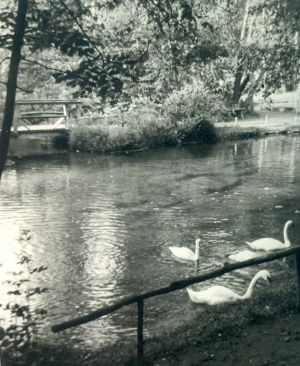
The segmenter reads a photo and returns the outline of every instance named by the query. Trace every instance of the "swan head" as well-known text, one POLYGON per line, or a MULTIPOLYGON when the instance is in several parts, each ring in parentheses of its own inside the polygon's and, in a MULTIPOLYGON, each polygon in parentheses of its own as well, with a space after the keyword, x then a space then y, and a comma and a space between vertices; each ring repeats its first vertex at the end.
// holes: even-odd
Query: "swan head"
POLYGON ((258 275, 258 277, 263 279, 269 282, 271 282, 271 276, 269 272, 270 271, 264 270, 260 270, 262 271, 259 271, 257 275, 258 275))
POLYGON ((291 226, 292 228, 294 225, 294 224, 292 220, 288 220, 285 225, 287 227, 291 226))

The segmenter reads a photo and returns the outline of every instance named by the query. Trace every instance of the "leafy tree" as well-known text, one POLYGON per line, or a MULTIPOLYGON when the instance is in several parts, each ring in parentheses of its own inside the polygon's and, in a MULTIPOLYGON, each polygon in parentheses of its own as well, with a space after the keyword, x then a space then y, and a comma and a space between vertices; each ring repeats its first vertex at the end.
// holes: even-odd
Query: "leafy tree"
MULTIPOLYGON (((254 93, 263 85, 271 92, 285 81, 295 76, 299 54, 297 32, 299 28, 299 6, 297 0, 254 0, 201 1, 187 0, 48 0, 31 0, 29 4, 22 69, 28 75, 20 79, 24 90, 31 90, 39 79, 41 84, 47 81, 63 83, 70 87, 75 97, 95 95, 111 102, 116 101, 120 96, 124 97, 143 92, 155 99, 160 100, 173 90, 182 87, 196 78, 213 92, 222 95, 231 103, 237 103, 242 99, 249 101, 254 93), (35 71, 41 65, 45 66, 43 73, 34 72, 37 78, 26 86, 25 80, 30 81, 31 71, 35 63, 35 71)), ((0 15, 0 23, 5 31, 0 34, 0 47, 10 50, 15 18, 15 14, 10 2, 3 1, 4 6, 0 15)))
POLYGON ((239 103, 242 96, 246 104, 250 102, 255 92, 263 87, 267 93, 271 93, 288 81, 295 77, 294 82, 298 82, 299 72, 299 32, 300 8, 294 0, 289 0, 281 1, 275 0, 267 1, 263 0, 251 1, 247 0, 241 7, 237 7, 231 8, 233 12, 233 17, 239 14, 242 22, 237 22, 238 28, 233 31, 236 46, 232 45, 233 49, 232 57, 234 68, 234 74, 231 98, 233 104, 239 103))
MULTIPOLYGON (((65 57, 77 59, 77 64, 70 62, 71 66, 52 73, 57 82, 63 82, 72 87, 77 89, 75 96, 85 96, 95 93, 103 99, 113 100, 126 90, 139 83, 150 84, 153 80, 162 79, 172 88, 180 81, 181 72, 187 72, 200 61, 209 61, 217 58, 224 50, 219 43, 219 39, 215 39, 208 22, 202 21, 201 11, 206 11, 204 7, 195 6, 192 1, 184 0, 170 1, 166 0, 162 1, 153 0, 149 1, 139 0, 107 1, 31 0, 27 18, 28 24, 25 36, 25 42, 24 55, 35 52, 55 47, 65 57), (112 14, 117 19, 118 23, 112 19, 112 14)), ((9 7, 0 15, 0 22, 8 26, 6 35, 0 39, 0 46, 9 48, 11 40, 11 26, 14 21, 14 13, 9 7)))

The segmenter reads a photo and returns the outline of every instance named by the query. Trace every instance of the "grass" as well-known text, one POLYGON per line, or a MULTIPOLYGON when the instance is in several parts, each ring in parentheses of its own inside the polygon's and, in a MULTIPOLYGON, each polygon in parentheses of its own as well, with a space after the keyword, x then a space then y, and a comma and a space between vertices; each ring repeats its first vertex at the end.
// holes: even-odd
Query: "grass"
MULTIPOLYGON (((288 280, 288 287, 286 282, 275 286, 264 293, 258 289, 256 296, 249 300, 207 308, 204 312, 198 312, 195 317, 188 319, 183 323, 172 326, 168 326, 169 320, 166 320, 162 331, 160 326, 156 333, 150 329, 151 338, 148 334, 145 341, 145 354, 146 364, 156 364, 163 358, 178 354, 191 346, 205 346, 206 343, 221 335, 228 337, 234 336, 245 324, 258 323, 270 319, 274 320, 283 316, 296 312, 296 287, 293 280, 288 280)), ((75 349, 62 346, 57 347, 46 345, 40 345, 40 350, 43 355, 43 359, 40 363, 44 366, 58 366, 62 364, 65 366, 77 366, 124 365, 131 366, 136 365, 136 339, 135 337, 128 341, 124 341, 113 344, 104 348, 98 352, 84 352, 79 349, 75 349)))
POLYGON ((212 143, 217 140, 213 123, 206 118, 202 117, 184 118, 179 121, 175 121, 167 113, 162 110, 160 106, 148 100, 134 104, 126 111, 121 109, 117 109, 112 116, 102 116, 79 119, 73 123, 70 129, 70 146, 72 151, 100 152, 131 151, 129 150, 145 149, 166 146, 197 142, 207 142, 212 143))
POLYGON ((132 113, 126 113, 121 119, 117 117, 114 121, 104 118, 93 119, 92 123, 86 124, 80 121, 70 129, 70 145, 72 150, 86 151, 91 152, 107 152, 131 150, 142 149, 171 145, 178 143, 176 132, 171 124, 166 122, 163 118, 157 115, 146 115, 139 117, 132 113))

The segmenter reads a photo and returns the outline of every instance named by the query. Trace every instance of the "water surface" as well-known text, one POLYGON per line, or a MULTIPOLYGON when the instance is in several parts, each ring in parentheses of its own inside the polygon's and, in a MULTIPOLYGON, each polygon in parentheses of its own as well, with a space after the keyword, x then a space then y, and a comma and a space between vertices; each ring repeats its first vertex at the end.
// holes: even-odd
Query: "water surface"
MULTIPOLYGON (((50 288, 38 301, 48 310, 52 325, 117 301, 129 295, 167 285, 172 281, 195 274, 193 265, 178 263, 171 256, 167 246, 186 246, 193 249, 196 237, 201 239, 200 271, 214 268, 226 261, 226 254, 248 247, 244 242, 268 235, 281 239, 284 222, 291 218, 297 224, 291 231, 291 239, 296 244, 299 236, 300 190, 300 137, 279 136, 263 139, 221 143, 214 146, 191 146, 111 156, 77 154, 43 159, 20 159, 6 171, 0 186, 1 274, 3 281, 8 276, 21 252, 32 254, 35 263, 49 267, 37 277, 37 282, 50 288), (17 240, 24 227, 30 230, 30 236, 17 240)), ((135 336, 136 318, 136 306, 130 306, 114 314, 87 325, 68 331, 64 340, 87 346, 96 347, 126 337, 135 336)), ((191 304, 185 290, 146 301, 145 310, 147 335, 170 325, 175 326, 194 316, 202 308, 191 304)), ((214 283, 224 284, 240 293, 245 291, 251 278, 259 268, 255 267, 229 274, 194 287, 202 289, 214 283)), ((280 263, 263 266, 270 269, 275 278, 285 270, 280 263)), ((267 291, 266 284, 260 284, 258 291, 267 291)), ((60 335, 52 335, 53 341, 59 339, 60 335)))

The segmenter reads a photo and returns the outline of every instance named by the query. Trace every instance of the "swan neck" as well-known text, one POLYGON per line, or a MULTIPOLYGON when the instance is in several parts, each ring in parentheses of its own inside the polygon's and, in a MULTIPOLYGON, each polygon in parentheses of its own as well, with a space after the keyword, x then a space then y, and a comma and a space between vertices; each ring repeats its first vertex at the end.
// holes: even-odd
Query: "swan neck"
POLYGON ((289 239, 288 236, 288 228, 289 224, 287 222, 284 227, 283 235, 284 239, 284 242, 285 246, 290 246, 290 244, 291 244, 289 239))
POLYGON ((195 260, 198 260, 199 259, 200 249, 200 244, 197 240, 195 250, 195 260))
POLYGON ((252 279, 246 292, 242 297, 243 299, 247 299, 251 297, 253 292, 254 287, 257 281, 260 277, 260 273, 257 273, 252 279))

